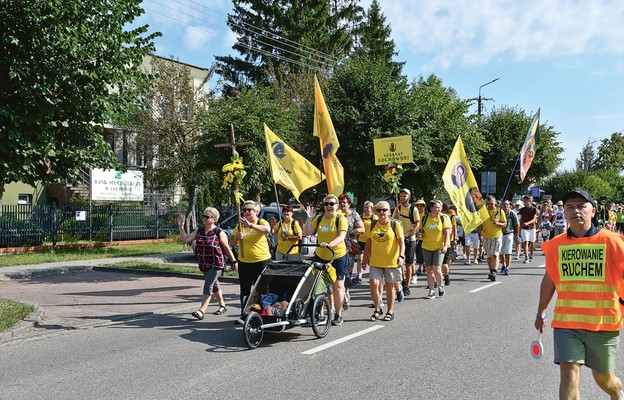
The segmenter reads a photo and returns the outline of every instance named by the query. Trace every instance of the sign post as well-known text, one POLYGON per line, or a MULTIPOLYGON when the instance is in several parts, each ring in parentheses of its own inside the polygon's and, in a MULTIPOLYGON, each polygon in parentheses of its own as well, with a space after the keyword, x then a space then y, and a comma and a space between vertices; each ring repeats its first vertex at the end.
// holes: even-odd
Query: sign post
POLYGON ((375 165, 402 164, 413 162, 413 157, 411 136, 408 135, 404 136, 388 137, 386 138, 374 139, 374 149, 375 165))

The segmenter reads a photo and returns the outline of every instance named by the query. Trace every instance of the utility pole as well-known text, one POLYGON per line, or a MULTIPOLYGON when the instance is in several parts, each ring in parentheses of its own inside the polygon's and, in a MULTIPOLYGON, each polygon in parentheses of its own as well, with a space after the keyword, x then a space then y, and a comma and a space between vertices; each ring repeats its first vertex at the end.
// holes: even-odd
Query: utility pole
POLYGON ((482 106, 483 101, 487 101, 494 100, 491 98, 483 98, 481 95, 481 90, 483 87, 495 82, 501 78, 496 78, 484 84, 479 87, 479 94, 477 98, 468 99, 472 101, 477 100, 477 102, 478 108, 477 108, 479 119, 481 116, 483 107, 482 106))

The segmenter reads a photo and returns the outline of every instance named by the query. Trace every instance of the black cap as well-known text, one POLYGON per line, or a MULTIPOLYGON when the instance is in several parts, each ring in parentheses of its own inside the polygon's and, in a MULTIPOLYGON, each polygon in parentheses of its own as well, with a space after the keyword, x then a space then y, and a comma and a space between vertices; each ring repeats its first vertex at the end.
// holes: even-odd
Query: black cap
POLYGON ((533 200, 533 198, 532 197, 528 195, 524 195, 522 198, 522 200, 533 200))
POLYGON ((568 192, 563 198, 563 203, 565 204, 569 199, 576 198, 582 198, 591 203, 595 208, 596 204, 593 198, 586 191, 578 189, 568 192))

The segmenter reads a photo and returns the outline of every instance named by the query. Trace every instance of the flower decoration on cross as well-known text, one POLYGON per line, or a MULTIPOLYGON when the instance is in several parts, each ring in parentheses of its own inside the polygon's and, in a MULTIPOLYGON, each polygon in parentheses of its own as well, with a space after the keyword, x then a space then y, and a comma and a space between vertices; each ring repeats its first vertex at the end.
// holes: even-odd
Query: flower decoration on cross
POLYGON ((221 189, 234 189, 235 204, 240 204, 244 202, 244 198, 241 191, 241 187, 243 183, 243 180, 246 175, 245 167, 243 163, 243 160, 237 152, 233 152, 232 158, 230 163, 226 164, 222 167, 222 172, 225 173, 221 189))
POLYGON ((391 194, 398 195, 399 191, 400 179, 404 171, 404 170, 400 164, 396 164, 392 163, 387 166, 385 172, 383 176, 384 181, 390 186, 390 190, 391 194))

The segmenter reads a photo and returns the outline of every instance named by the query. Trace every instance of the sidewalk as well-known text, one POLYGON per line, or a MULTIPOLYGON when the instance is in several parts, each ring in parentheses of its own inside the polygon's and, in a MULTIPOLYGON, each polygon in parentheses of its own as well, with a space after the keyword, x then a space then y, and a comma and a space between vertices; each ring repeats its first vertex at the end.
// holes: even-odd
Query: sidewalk
MULTIPOLYGON (((16 300, 35 305, 36 312, 14 329, 0 334, 0 344, 17 338, 36 336, 58 331, 85 328, 152 314, 178 312, 189 313, 198 308, 202 296, 203 276, 187 274, 163 274, 158 272, 138 273, 98 267, 100 266, 139 258, 147 261, 196 266, 195 258, 192 253, 172 253, 159 255, 74 261, 0 268, 0 297, 16 300)), ((220 278, 221 285, 228 307, 228 313, 218 318, 236 318, 239 313, 238 298, 239 288, 237 279, 220 278)), ((212 299, 206 318, 215 317, 209 314, 216 309, 216 300, 212 299)))

